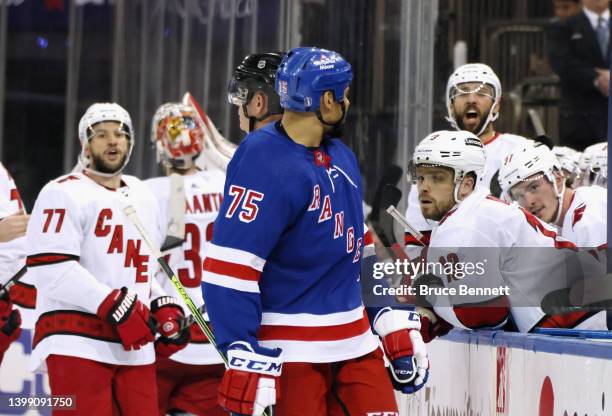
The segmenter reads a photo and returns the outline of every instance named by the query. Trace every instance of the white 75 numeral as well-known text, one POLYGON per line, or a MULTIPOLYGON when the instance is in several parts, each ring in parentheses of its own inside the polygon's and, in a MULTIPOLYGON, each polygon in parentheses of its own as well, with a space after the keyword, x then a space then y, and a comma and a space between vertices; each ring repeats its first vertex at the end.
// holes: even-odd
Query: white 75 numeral
POLYGON ((227 218, 232 218, 239 206, 241 206, 239 217, 240 221, 247 223, 252 222, 256 217, 259 209, 256 203, 263 200, 264 194, 259 192, 235 185, 231 185, 229 191, 229 195, 233 198, 229 208, 224 216, 227 218))

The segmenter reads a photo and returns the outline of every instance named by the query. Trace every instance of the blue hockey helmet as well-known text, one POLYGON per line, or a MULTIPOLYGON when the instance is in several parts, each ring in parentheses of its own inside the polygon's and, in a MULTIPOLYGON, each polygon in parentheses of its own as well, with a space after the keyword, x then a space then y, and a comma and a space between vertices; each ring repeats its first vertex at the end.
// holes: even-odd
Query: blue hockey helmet
POLYGON ((320 106, 320 99, 325 91, 332 90, 336 101, 342 100, 345 88, 349 86, 352 80, 352 67, 341 55, 333 51, 312 47, 298 47, 290 50, 283 59, 278 70, 276 80, 276 90, 280 98, 281 108, 304 112, 316 112, 320 106))

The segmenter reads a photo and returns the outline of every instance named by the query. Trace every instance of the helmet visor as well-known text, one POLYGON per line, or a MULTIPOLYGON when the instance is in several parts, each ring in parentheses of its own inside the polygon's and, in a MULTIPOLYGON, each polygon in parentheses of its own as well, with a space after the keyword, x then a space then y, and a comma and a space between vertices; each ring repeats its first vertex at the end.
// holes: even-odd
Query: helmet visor
POLYGON ((241 82, 232 77, 228 85, 228 102, 231 104, 240 106, 248 104, 250 100, 250 95, 249 88, 241 82))

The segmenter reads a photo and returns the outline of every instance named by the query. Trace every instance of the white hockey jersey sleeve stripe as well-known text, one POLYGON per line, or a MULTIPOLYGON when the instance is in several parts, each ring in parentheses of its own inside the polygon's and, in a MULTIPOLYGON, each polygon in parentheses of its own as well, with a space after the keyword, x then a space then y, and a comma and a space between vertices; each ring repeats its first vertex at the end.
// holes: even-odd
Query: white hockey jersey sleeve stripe
POLYGON ((266 262, 265 260, 249 252, 237 249, 215 245, 216 244, 209 243, 207 249, 207 256, 218 260, 232 263, 249 267, 259 272, 262 271, 266 262))
POLYGON ((230 276, 217 274, 206 270, 203 273, 202 281, 211 284, 223 287, 251 293, 259 293, 259 286, 257 281, 244 280, 239 278, 235 278, 230 276))
POLYGON ((280 325, 297 326, 314 327, 347 324, 362 319, 364 314, 364 308, 362 306, 353 310, 329 314, 319 315, 305 313, 291 314, 264 312, 262 315, 261 325, 280 325))

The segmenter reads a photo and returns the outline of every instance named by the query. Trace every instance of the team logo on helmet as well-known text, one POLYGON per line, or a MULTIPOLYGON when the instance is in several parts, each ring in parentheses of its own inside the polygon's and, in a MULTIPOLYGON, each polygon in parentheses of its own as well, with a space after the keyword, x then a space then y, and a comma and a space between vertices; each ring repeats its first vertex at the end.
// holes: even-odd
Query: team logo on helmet
POLYGON ((262 69, 266 66, 266 61, 262 59, 263 60, 259 60, 257 64, 257 68, 262 69))

